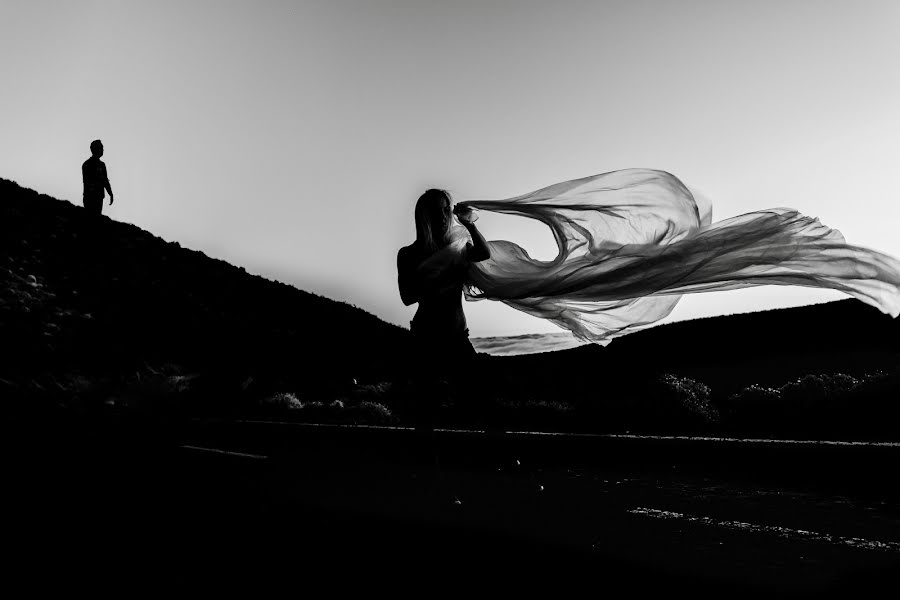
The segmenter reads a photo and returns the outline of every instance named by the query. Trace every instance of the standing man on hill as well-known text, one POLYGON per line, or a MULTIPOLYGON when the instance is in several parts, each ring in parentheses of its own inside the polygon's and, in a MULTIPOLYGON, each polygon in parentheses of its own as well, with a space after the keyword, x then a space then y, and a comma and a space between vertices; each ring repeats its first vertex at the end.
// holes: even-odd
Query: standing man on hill
POLYGON ((99 216, 102 212, 102 205, 104 197, 104 190, 109 192, 111 206, 114 200, 105 165, 100 159, 103 155, 103 146, 101 140, 94 140, 90 145, 92 156, 83 163, 82 169, 84 189, 83 196, 83 204, 90 214, 99 216))

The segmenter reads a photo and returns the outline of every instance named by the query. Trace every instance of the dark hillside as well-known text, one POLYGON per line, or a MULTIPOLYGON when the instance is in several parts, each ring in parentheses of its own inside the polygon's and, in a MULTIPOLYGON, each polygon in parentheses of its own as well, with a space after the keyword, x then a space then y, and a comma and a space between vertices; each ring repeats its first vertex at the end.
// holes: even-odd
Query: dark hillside
POLYGON ((502 410, 501 422, 510 421, 520 428, 614 432, 679 433, 824 439, 896 439, 900 430, 900 322, 853 298, 824 304, 694 320, 663 325, 618 338, 605 347, 589 345, 562 351, 521 356, 493 357, 480 385, 502 410))
POLYGON ((701 374, 709 384, 777 383, 809 372, 835 372, 863 373, 894 365, 900 348, 900 322, 855 298, 822 304, 701 319, 667 324, 613 340, 608 349, 618 360, 633 364, 642 362, 649 369, 701 374))
POLYGON ((70 392, 87 381, 109 383, 151 372, 214 374, 220 385, 286 381, 308 388, 339 386, 352 379, 381 381, 390 377, 408 332, 359 309, 250 274, 237 267, 161 239, 137 227, 103 217, 96 223, 86 219, 82 208, 21 187, 13 182, 0 179, 0 376, 0 388, 8 397, 70 392))
POLYGON ((900 322, 854 298, 823 304, 715 317, 665 324, 617 338, 606 347, 588 345, 556 352, 494 358, 495 368, 525 377, 529 374, 544 381, 553 379, 555 386, 568 386, 571 379, 583 380, 576 387, 594 389, 598 394, 616 380, 629 379, 630 385, 666 372, 695 376, 709 384, 736 388, 753 383, 774 384, 809 373, 865 373, 895 366, 900 348, 900 322))

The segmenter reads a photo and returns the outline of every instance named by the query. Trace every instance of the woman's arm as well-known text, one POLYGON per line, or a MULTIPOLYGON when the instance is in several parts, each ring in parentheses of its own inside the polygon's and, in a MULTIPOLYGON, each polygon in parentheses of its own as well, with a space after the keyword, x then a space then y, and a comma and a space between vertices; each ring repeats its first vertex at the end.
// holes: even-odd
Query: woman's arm
POLYGON ((397 259, 398 277, 398 283, 401 299, 406 307, 419 301, 420 297, 419 287, 416 275, 416 265, 413 263, 410 249, 407 247, 401 249, 398 253, 397 259))
POLYGON ((468 231, 472 239, 472 244, 467 247, 467 259, 471 262, 479 262, 490 258, 490 250, 484 237, 477 228, 474 223, 475 218, 471 208, 464 205, 457 207, 455 211, 459 221, 468 231))

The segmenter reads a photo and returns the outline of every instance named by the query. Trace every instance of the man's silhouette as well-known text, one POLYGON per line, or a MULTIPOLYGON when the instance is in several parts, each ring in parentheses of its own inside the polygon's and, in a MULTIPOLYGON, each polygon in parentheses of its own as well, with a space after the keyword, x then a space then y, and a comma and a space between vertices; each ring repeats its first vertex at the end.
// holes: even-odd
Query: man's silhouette
POLYGON ((101 140, 95 140, 90 145, 92 156, 83 163, 82 169, 84 189, 83 196, 83 204, 90 214, 100 215, 102 211, 102 205, 104 197, 104 190, 109 192, 111 206, 114 200, 105 165, 100 159, 103 154, 103 146, 101 140))

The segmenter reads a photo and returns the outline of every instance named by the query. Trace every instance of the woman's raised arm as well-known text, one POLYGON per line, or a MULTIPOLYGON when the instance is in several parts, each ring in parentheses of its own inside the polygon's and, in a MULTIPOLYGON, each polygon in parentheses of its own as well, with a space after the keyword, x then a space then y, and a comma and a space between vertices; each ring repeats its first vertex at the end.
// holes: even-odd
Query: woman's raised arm
POLYGON ((472 244, 467 247, 467 259, 471 262, 479 262, 490 258, 490 250, 485 239, 475 225, 474 222, 476 218, 471 208, 465 205, 457 205, 454 211, 457 216, 459 221, 468 231, 472 239, 472 244))

